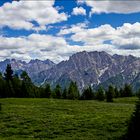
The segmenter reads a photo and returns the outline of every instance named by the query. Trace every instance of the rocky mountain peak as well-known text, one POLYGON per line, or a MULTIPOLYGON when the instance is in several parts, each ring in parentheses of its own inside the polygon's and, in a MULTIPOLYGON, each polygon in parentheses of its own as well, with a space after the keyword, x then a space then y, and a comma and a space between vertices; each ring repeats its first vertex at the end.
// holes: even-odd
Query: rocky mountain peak
POLYGON ((131 83, 136 76, 140 70, 140 59, 133 56, 129 56, 115 55, 111 55, 103 51, 101 52, 96 51, 92 52, 88 52, 84 51, 72 55, 69 59, 69 60, 61 62, 50 69, 46 71, 39 73, 39 75, 42 79, 42 83, 45 79, 45 82, 50 82, 52 86, 53 85, 60 84, 65 87, 69 82, 70 81, 76 81, 80 89, 82 89, 85 87, 90 85, 97 86, 103 83, 109 79, 116 76, 120 74, 122 74, 124 78, 122 79, 124 80, 122 84, 126 83, 127 82, 131 83), (127 77, 129 74, 130 79, 128 81, 127 77))
POLYGON ((63 61, 57 64, 54 64, 51 60, 47 60, 49 59, 43 61, 38 59, 32 60, 28 63, 18 60, 13 59, 11 60, 7 59, 3 61, 0 62, 0 71, 3 73, 8 63, 12 63, 11 64, 14 70, 23 70, 27 71, 31 78, 34 83, 39 84, 44 84, 49 82, 52 86, 59 84, 63 87, 68 85, 70 81, 76 81, 78 86, 81 90, 85 87, 91 85, 95 87, 102 85, 106 87, 110 84, 113 84, 119 87, 126 83, 128 83, 133 84, 135 88, 139 86, 140 88, 140 58, 135 57, 131 55, 127 56, 119 55, 117 54, 111 55, 103 51, 102 52, 92 51, 94 52, 89 52, 83 51, 72 55, 69 59, 70 60, 63 61))
POLYGON ((27 62, 21 60, 11 59, 7 59, 5 60, 0 62, 0 72, 4 73, 6 68, 7 64, 11 64, 13 70, 17 73, 20 71, 20 72, 22 71, 26 71, 28 73, 34 83, 34 79, 36 78, 36 75, 42 71, 45 71, 50 68, 54 65, 56 64, 54 63, 50 60, 46 59, 48 60, 43 61, 38 59, 32 60, 27 63, 27 62))

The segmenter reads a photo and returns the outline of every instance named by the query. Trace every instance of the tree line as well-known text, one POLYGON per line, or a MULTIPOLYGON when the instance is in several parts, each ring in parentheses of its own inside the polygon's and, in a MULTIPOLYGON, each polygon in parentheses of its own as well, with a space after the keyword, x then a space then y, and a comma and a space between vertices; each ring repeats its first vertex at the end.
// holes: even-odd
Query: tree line
POLYGON ((50 85, 51 84, 46 84, 46 86, 44 87, 38 87, 33 84, 30 78, 27 73, 28 72, 23 71, 20 75, 16 74, 14 74, 10 64, 8 64, 4 74, 0 74, 0 97, 3 98, 15 97, 18 98, 53 98, 64 99, 68 99, 91 100, 97 100, 101 101, 105 100, 108 102, 113 102, 113 98, 124 97, 130 97, 134 95, 133 91, 131 86, 127 84, 122 88, 118 89, 117 87, 113 87, 111 84, 108 88, 108 90, 104 90, 103 87, 99 87, 98 90, 94 91, 91 86, 90 86, 86 88, 82 91, 80 92, 76 83, 76 82, 71 81, 68 87, 65 87, 63 90, 62 88, 59 84, 55 86, 56 87, 52 89, 50 85))
POLYGON ((88 88, 84 89, 82 94, 81 99, 86 100, 96 99, 97 100, 102 101, 106 100, 108 102, 113 102, 113 98, 126 97, 131 97, 135 95, 132 89, 132 86, 128 84, 125 84, 123 88, 117 89, 119 88, 112 86, 114 85, 110 85, 107 90, 104 90, 103 87, 100 87, 96 90, 98 91, 93 91, 91 87, 89 86, 88 88))

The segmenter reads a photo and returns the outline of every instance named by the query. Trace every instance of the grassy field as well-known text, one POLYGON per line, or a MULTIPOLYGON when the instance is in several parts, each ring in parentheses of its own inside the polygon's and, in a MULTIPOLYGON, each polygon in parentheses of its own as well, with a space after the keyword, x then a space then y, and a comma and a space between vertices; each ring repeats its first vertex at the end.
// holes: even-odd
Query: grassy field
POLYGON ((128 98, 116 99, 114 103, 110 103, 94 101, 80 101, 49 99, 14 99, 0 99, 0 101, 2 104, 2 110, 0 113, 0 140, 20 140, 24 139, 28 140, 32 139, 45 140, 49 139, 62 140, 119 140, 120 136, 124 134, 127 128, 127 121, 129 120, 130 116, 133 111, 136 98, 128 98))

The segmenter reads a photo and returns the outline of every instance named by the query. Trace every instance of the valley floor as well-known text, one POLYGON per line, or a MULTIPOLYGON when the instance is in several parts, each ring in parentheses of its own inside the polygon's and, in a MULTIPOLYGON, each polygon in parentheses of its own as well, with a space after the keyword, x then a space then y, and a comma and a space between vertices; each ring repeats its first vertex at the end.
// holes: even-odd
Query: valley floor
POLYGON ((60 140, 118 140, 125 132, 127 128, 127 123, 133 111, 136 98, 135 97, 131 98, 123 98, 117 99, 112 103, 101 102, 92 100, 93 101, 78 101, 72 100, 50 99, 17 99, 13 98, 9 99, 0 99, 0 103, 2 104, 2 109, 0 112, 0 140, 21 140, 26 138, 26 140, 39 139, 45 140, 49 139, 60 140))

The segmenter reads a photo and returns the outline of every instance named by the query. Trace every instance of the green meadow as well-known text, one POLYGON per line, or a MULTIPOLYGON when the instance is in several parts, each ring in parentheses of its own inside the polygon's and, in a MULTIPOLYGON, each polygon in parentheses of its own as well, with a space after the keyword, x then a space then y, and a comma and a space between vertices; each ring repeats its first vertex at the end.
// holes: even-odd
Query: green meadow
POLYGON ((122 135, 126 133, 127 127, 127 123, 134 109, 135 102, 137 98, 133 97, 128 98, 121 98, 115 99, 113 103, 110 103, 92 100, 88 101, 70 100, 57 99, 25 98, 21 99, 17 98, 0 99, 0 103, 2 104, 2 109, 0 112, 0 140, 20 140, 24 139, 29 140, 35 139, 40 140, 47 140, 51 139, 58 140, 119 140, 122 135))

